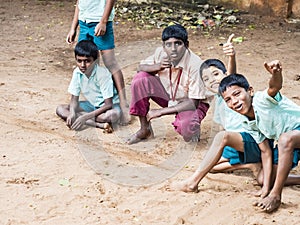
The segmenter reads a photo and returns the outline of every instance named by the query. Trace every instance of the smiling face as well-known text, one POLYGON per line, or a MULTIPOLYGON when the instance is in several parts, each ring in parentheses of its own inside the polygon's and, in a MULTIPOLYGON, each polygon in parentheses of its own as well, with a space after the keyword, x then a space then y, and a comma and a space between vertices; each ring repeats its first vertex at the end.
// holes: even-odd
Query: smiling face
POLYGON ((177 65, 181 59, 184 55, 187 48, 186 47, 183 41, 179 39, 175 38, 169 38, 168 40, 164 41, 163 46, 165 51, 170 59, 173 63, 175 65, 177 65))
POLYGON ((253 107, 252 105, 253 89, 251 86, 247 92, 244 88, 243 88, 237 85, 233 85, 229 87, 222 93, 222 96, 228 107, 233 110, 241 114, 246 116, 250 119, 255 119, 253 107))
POLYGON ((218 93, 218 91, 219 85, 221 81, 225 76, 225 75, 222 70, 221 70, 214 66, 210 66, 202 71, 202 79, 207 89, 214 93, 218 93))

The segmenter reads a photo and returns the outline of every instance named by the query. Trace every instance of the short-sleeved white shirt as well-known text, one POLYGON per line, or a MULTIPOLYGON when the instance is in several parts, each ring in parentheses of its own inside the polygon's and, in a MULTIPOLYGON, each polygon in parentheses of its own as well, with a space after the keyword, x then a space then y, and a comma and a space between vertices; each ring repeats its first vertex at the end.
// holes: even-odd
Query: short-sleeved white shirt
POLYGON ((244 123, 246 128, 256 141, 257 143, 261 143, 265 138, 271 139, 278 140, 281 134, 295 129, 300 126, 300 107, 292 101, 278 92, 274 98, 268 95, 267 90, 256 92, 253 98, 253 105, 255 116, 255 120, 251 121, 248 120, 244 123))
MULTIPOLYGON (((106 0, 79 0, 78 6, 79 10, 79 12, 78 19, 82 21, 87 23, 94 22, 100 22, 101 19, 103 15, 106 3, 106 0)), ((113 21, 115 12, 113 7, 111 14, 108 19, 108 21, 113 21)))
POLYGON ((93 106, 98 107, 102 107, 104 103, 104 99, 113 98, 113 104, 119 103, 119 97, 116 89, 114 85, 111 73, 104 67, 100 67, 97 63, 94 68, 90 77, 88 79, 85 74, 81 73, 78 67, 73 71, 73 75, 68 90, 69 93, 75 96, 80 96, 81 92, 86 99, 86 100, 90 102, 93 106))
MULTIPOLYGON (((184 55, 181 60, 175 68, 172 68, 172 73, 171 78, 172 80, 173 94, 175 89, 177 81, 176 77, 181 66, 182 69, 182 73, 180 81, 177 92, 175 98, 176 100, 180 100, 184 98, 197 99, 202 100, 206 99, 206 89, 202 80, 200 76, 199 70, 202 63, 203 62, 200 57, 193 53, 191 50, 187 49, 184 55)), ((154 54, 141 62, 141 64, 155 64, 161 62, 162 58, 166 56, 166 54, 162 47, 158 47, 154 54)), ((171 88, 169 76, 169 68, 168 68, 161 71, 159 71, 157 75, 160 79, 165 89, 171 98, 171 88)))

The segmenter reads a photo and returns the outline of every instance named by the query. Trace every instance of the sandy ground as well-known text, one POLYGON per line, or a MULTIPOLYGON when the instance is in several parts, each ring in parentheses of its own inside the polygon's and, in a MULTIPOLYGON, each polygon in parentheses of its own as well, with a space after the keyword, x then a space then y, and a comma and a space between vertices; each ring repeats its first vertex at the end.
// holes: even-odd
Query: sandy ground
MULTIPOLYGON (((133 146, 124 145, 124 139, 138 129, 138 120, 126 127, 116 127, 114 134, 103 134, 101 130, 91 128, 81 132, 75 132, 68 129, 63 121, 55 115, 56 105, 70 101, 67 89, 74 65, 73 46, 66 45, 65 40, 72 18, 74 7, 72 2, 42 1, 2 0, 0 7, 1 42, 0 79, 1 108, 0 119, 0 161, 0 224, 152 224, 299 224, 300 186, 286 187, 283 192, 282 205, 278 211, 267 215, 251 205, 256 199, 248 193, 259 189, 250 171, 243 171, 226 174, 210 174, 200 183, 200 193, 194 194, 166 190, 166 185, 170 182, 186 178, 197 168, 208 147, 211 134, 211 112, 205 119, 202 125, 201 141, 197 144, 184 143, 171 127, 172 116, 155 120, 153 124, 156 138, 133 146)), ((246 74, 257 91, 265 88, 269 76, 263 67, 263 62, 275 59, 281 60, 284 68, 284 86, 282 92, 300 105, 299 91, 300 81, 294 78, 299 74, 300 42, 300 32, 299 25, 292 25, 270 19, 266 22, 260 17, 256 29, 247 29, 250 22, 235 29, 217 32, 209 37, 197 32, 190 31, 190 48, 204 59, 215 57, 226 60, 218 44, 232 32, 247 39, 236 46, 239 73, 246 74)), ((138 62, 160 45, 160 30, 148 31, 136 31, 134 24, 120 23, 115 26, 116 45, 116 54, 125 75, 127 96, 130 100, 129 86, 138 62)), ((292 172, 300 174, 299 166, 292 172)))

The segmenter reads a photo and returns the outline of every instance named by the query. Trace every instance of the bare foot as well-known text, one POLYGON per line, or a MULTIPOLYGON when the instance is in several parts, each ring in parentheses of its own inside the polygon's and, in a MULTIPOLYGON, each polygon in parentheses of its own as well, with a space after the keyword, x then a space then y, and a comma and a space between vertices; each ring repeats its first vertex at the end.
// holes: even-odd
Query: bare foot
POLYGON ((126 143, 130 145, 133 144, 134 144, 147 139, 152 138, 154 137, 153 132, 151 128, 144 130, 139 130, 128 138, 126 142, 126 143))
POLYGON ((196 134, 191 138, 191 142, 199 142, 200 140, 200 134, 196 134))
POLYGON ((270 195, 260 200, 253 205, 260 207, 260 208, 264 211, 269 213, 274 211, 278 209, 281 203, 281 199, 280 196, 270 196, 270 195))
POLYGON ((182 181, 170 184, 169 186, 169 190, 173 190, 182 191, 187 193, 192 192, 197 193, 199 192, 198 187, 199 186, 196 186, 190 185, 190 181, 188 180, 184 180, 182 181))
POLYGON ((113 131, 113 129, 110 123, 104 123, 103 128, 104 129, 103 133, 112 133, 113 131))
POLYGON ((249 163, 249 165, 248 163, 249 167, 253 173, 254 176, 257 177, 259 176, 257 175, 261 172, 262 166, 262 164, 260 163, 249 163))
MULTIPOLYGON (((251 192, 252 195, 256 197, 260 197, 262 194, 262 189, 259 189, 261 190, 251 192)), ((255 202, 254 205, 256 204, 255 202)))

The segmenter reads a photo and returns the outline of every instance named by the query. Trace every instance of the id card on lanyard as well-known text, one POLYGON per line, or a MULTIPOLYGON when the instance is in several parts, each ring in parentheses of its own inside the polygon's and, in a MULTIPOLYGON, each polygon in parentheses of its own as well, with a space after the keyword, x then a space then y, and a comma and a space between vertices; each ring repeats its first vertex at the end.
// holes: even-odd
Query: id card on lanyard
POLYGON ((172 70, 173 69, 169 68, 169 77, 171 93, 171 100, 169 100, 168 105, 168 107, 171 107, 177 105, 178 103, 175 99, 177 91, 178 91, 178 89, 181 77, 183 68, 181 67, 180 66, 177 74, 177 77, 175 79, 176 83, 174 93, 173 91, 172 74, 172 70))

